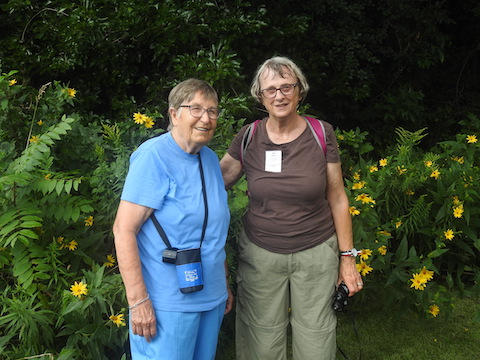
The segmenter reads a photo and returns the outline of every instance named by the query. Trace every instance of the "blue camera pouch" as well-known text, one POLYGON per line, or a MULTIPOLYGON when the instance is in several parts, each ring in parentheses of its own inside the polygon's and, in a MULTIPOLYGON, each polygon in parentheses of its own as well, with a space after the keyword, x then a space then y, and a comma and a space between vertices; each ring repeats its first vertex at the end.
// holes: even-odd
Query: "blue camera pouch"
POLYGON ((201 261, 201 255, 200 248, 196 248, 192 249, 178 250, 176 260, 176 270, 179 283, 180 291, 185 294, 202 290, 204 285, 203 282, 203 273, 201 261))

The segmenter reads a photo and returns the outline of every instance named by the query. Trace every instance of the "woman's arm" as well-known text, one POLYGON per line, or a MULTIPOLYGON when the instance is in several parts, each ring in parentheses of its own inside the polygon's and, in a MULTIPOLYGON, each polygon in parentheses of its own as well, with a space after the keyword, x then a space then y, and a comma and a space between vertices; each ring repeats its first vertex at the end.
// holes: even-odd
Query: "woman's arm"
MULTIPOLYGON (((351 216, 349 212, 349 203, 348 198, 345 192, 341 167, 340 163, 327 163, 327 199, 332 212, 335 227, 338 239, 339 251, 346 251, 353 248, 353 236, 351 216)), ((363 283, 362 279, 356 268, 356 264, 355 257, 348 257, 342 256, 340 260, 339 277, 338 282, 344 281, 349 289, 350 297, 362 289, 363 283)))
POLYGON ((133 333, 145 337, 148 341, 156 335, 156 321, 154 311, 150 300, 141 302, 149 296, 144 282, 136 237, 141 227, 153 211, 153 209, 143 206, 122 200, 119 206, 113 228, 117 258, 121 275, 126 289, 127 300, 131 311, 130 313, 133 333))
POLYGON ((224 180, 225 186, 227 190, 237 182, 243 174, 242 165, 240 161, 236 160, 230 155, 227 152, 223 157, 220 162, 222 174, 224 180))

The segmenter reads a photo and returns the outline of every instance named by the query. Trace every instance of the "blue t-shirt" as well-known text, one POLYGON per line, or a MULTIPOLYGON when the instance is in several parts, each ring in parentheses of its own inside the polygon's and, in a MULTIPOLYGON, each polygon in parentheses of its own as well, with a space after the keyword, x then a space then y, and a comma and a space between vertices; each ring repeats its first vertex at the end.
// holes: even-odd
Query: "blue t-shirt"
MULTIPOLYGON (((174 140, 170 133, 146 141, 131 155, 130 164, 121 199, 127 201, 155 209, 154 214, 162 226, 172 246, 180 249, 199 248, 205 212, 198 156, 184 152, 174 140)), ((227 300, 227 295, 224 262, 226 257, 224 248, 230 219, 226 193, 218 158, 212 150, 205 146, 200 151, 204 174, 208 204, 208 222, 204 240, 201 247, 204 288, 198 292, 183 294, 179 288, 175 265, 162 262, 162 252, 167 248, 150 218, 142 226, 137 236, 143 275, 146 286, 154 307, 159 310, 168 311, 194 312, 210 310, 227 300)))

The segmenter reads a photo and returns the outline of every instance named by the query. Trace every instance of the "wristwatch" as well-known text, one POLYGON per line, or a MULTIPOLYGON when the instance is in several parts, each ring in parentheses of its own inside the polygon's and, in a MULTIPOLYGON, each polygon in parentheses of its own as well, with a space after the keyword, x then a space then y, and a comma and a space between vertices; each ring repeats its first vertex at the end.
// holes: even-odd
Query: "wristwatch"
POLYGON ((340 252, 341 257, 342 256, 346 256, 355 257, 359 255, 361 255, 362 252, 361 251, 356 249, 357 248, 352 248, 351 250, 345 251, 340 252))

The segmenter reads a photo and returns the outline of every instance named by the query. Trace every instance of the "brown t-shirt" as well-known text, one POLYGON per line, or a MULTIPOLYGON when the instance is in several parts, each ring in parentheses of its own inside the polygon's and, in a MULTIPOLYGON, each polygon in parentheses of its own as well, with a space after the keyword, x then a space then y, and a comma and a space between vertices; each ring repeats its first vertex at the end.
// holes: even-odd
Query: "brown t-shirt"
MULTIPOLYGON (((266 118, 260 122, 243 158, 243 170, 247 179, 250 199, 248 209, 244 217, 245 231, 252 242, 265 249, 273 252, 287 254, 311 248, 325 241, 333 235, 335 231, 331 210, 326 199, 326 162, 340 162, 337 143, 333 128, 329 123, 323 122, 326 134, 327 152, 326 159, 322 149, 316 141, 309 127, 296 139, 291 142, 283 144, 274 144, 268 137, 266 129, 266 118), (281 150, 281 172, 266 171, 264 166, 273 160, 266 152, 274 150, 281 150)), ((228 153, 236 160, 240 160, 240 147, 243 135, 249 125, 242 128, 229 147, 228 153)))

